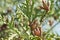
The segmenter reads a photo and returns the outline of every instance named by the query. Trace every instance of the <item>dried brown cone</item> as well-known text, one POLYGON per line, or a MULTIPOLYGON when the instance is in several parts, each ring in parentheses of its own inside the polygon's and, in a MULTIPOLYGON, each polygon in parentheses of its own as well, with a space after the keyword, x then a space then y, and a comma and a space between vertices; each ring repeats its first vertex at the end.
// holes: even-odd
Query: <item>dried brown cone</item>
POLYGON ((17 29, 18 28, 18 24, 15 23, 14 25, 17 29))
POLYGON ((32 32, 33 35, 36 36, 41 36, 41 29, 42 28, 39 27, 35 28, 32 32))
POLYGON ((50 26, 52 26, 54 22, 53 20, 50 20, 48 21, 50 26))
POLYGON ((56 21, 59 17, 56 15, 53 16, 56 21))
POLYGON ((7 13, 11 13, 12 12, 12 8, 10 7, 7 8, 7 13))
POLYGON ((0 28, 0 31, 2 31, 6 29, 7 29, 7 24, 3 24, 0 28))
POLYGON ((43 6, 44 7, 40 6, 40 8, 46 10, 48 12, 50 10, 50 6, 49 1, 47 4, 46 1, 47 0, 43 1, 45 0, 42 0, 43 6))
POLYGON ((33 20, 35 21, 29 23, 29 25, 31 28, 31 30, 34 30, 35 29, 37 25, 35 24, 37 24, 37 20, 33 20))

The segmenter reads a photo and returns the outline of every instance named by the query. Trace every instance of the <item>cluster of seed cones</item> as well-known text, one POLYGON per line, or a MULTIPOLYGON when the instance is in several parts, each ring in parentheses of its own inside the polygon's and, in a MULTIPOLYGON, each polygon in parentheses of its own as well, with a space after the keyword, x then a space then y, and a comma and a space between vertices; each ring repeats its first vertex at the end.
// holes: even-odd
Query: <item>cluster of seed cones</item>
POLYGON ((41 36, 41 28, 39 22, 38 24, 38 20, 34 20, 34 21, 29 24, 29 25, 31 29, 32 34, 35 36, 41 36))

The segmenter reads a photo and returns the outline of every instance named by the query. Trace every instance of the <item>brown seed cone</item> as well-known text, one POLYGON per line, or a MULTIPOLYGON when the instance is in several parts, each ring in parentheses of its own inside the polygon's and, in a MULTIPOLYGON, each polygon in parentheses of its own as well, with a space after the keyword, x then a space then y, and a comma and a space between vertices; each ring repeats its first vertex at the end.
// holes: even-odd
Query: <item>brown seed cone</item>
POLYGON ((54 15, 54 19, 57 20, 58 18, 58 16, 54 15))
POLYGON ((54 22, 51 20, 49 20, 49 25, 52 26, 54 22))
POLYGON ((6 29, 7 29, 7 24, 3 24, 0 28, 0 31, 2 31, 6 29))
POLYGON ((46 0, 44 0, 46 1, 42 0, 43 6, 44 7, 40 6, 40 8, 46 10, 48 12, 50 8, 48 7, 50 6, 49 3, 47 5, 46 0))
POLYGON ((37 20, 33 20, 35 21, 29 23, 29 25, 31 28, 31 30, 34 30, 35 29, 37 25, 35 24, 37 24, 37 20))
POLYGON ((37 28, 33 30, 33 35, 37 36, 41 36, 41 28, 37 27, 37 28))
POLYGON ((16 24, 14 24, 16 28, 18 28, 18 24, 14 23, 16 24))
POLYGON ((7 8, 7 13, 8 13, 12 12, 12 8, 10 7, 7 8))

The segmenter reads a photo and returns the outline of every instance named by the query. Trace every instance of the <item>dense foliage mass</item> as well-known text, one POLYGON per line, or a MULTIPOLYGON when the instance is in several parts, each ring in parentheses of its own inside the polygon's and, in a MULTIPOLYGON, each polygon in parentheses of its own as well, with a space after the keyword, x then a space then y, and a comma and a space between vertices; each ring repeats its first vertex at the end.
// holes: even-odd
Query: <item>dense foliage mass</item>
POLYGON ((58 35, 55 31, 55 33, 52 31, 55 26, 60 23, 60 0, 0 0, 0 40, 60 40, 60 38, 59 33, 58 35))

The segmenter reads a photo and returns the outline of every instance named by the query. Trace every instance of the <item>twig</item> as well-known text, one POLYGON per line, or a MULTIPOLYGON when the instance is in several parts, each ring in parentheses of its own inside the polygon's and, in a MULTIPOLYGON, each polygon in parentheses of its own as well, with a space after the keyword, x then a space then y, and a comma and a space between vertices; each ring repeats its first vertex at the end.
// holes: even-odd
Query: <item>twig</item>
POLYGON ((52 27, 50 27, 52 28, 48 30, 46 36, 45 34, 45 38, 51 30, 55 27, 56 27, 56 25, 60 23, 60 22, 58 22, 52 27))

